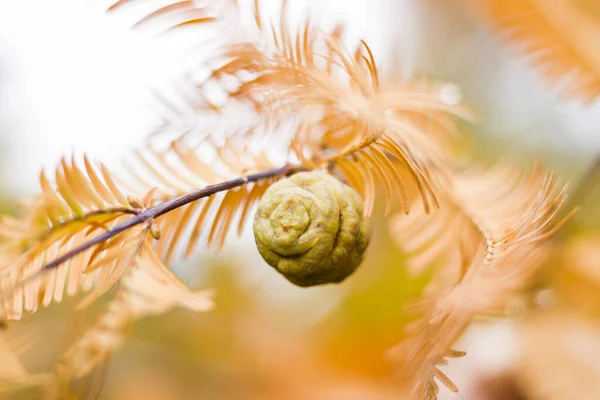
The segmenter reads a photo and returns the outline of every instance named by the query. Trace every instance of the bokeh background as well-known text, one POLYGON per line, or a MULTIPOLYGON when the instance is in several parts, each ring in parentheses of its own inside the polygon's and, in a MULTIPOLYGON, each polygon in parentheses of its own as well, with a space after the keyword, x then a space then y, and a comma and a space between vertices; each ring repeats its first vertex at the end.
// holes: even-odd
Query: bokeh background
MULTIPOLYGON (((418 294, 427 277, 411 278, 403 268, 403 256, 386 230, 378 229, 364 266, 344 285, 306 290, 292 287, 263 263, 254 248, 251 233, 230 242, 218 256, 208 251, 173 267, 189 286, 216 288, 218 309, 206 314, 177 311, 137 323, 126 346, 111 358, 101 399, 397 399, 404 390, 394 378, 394 367, 384 359, 386 350, 401 339, 408 316, 404 305, 418 294)), ((108 164, 118 164, 130 148, 140 145, 157 120, 149 89, 173 82, 185 64, 185 44, 130 31, 127 14, 105 15, 106 2, 93 0, 23 1, 0 1, 0 209, 12 212, 16 199, 35 193, 40 168, 53 168, 64 154, 85 153, 108 164)), ((537 158, 565 179, 577 182, 589 169, 600 150, 600 102, 584 105, 561 97, 557 89, 545 84, 516 49, 502 45, 487 23, 462 0, 291 0, 290 8, 301 10, 308 6, 325 27, 341 20, 349 26, 349 39, 364 38, 371 46, 384 74, 401 77, 420 75, 451 82, 461 88, 463 99, 482 114, 478 125, 465 127, 471 139, 475 157, 485 162, 503 158, 525 164, 537 158)), ((455 347, 468 351, 468 357, 454 361, 444 370, 462 390, 456 395, 442 389, 441 399, 527 399, 526 389, 515 389, 512 372, 524 353, 522 320, 517 317, 479 323, 471 328, 455 347)), ((8 330, 6 338, 32 372, 47 370, 73 328, 64 322, 75 299, 41 312, 8 330)), ((588 263, 582 274, 568 272, 563 286, 544 290, 539 299, 544 304, 556 301, 557 291, 574 299, 584 280, 594 287, 586 274, 600 267, 597 256, 600 239, 586 231, 578 234, 566 264, 588 263)), ((592 294, 584 300, 572 300, 572 305, 593 314, 596 297, 592 294)), ((600 336, 592 335, 583 352, 593 354, 600 348, 600 336)), ((265 0, 264 8, 276 10, 280 0, 265 0)))

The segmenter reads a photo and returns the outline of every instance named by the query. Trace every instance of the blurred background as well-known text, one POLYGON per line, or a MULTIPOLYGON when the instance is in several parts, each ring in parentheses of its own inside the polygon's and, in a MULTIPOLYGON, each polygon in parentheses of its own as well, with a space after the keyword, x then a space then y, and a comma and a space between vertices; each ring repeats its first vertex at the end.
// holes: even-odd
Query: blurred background
MULTIPOLYGON (((219 256, 209 252, 173 267, 189 286, 216 288, 218 308, 206 314, 178 311, 137 322, 125 347, 111 358, 101 399, 396 399, 406 389, 398 386, 393 366, 385 360, 386 350, 401 339, 408 316, 403 305, 418 294, 428 277, 411 278, 402 267, 404 257, 385 229, 379 229, 364 266, 342 286, 308 289, 295 289, 261 262, 249 231, 239 240, 231 240, 219 256)), ((108 164, 117 164, 128 150, 141 144, 157 119, 150 103, 150 88, 167 84, 178 76, 184 62, 185 44, 130 31, 127 15, 105 15, 106 2, 88 0, 0 2, 0 209, 12 212, 16 199, 37 192, 40 168, 53 168, 64 154, 85 153, 108 164)), ((506 159, 525 164, 536 158, 575 184, 590 170, 600 148, 600 101, 586 105, 563 97, 552 85, 547 85, 516 49, 502 45, 486 20, 463 0, 292 0, 289 7, 302 9, 308 5, 325 27, 341 20, 349 25, 349 41, 362 37, 369 43, 384 74, 401 77, 422 76, 451 82, 461 87, 463 99, 482 115, 479 125, 467 127, 476 159, 486 161, 506 159)), ((600 355, 600 326, 592 322, 600 309, 600 237, 595 230, 593 181, 586 181, 591 190, 579 193, 587 208, 578 228, 570 230, 552 263, 550 285, 538 298, 542 304, 562 303, 561 312, 526 319, 518 317, 474 325, 455 347, 469 352, 467 357, 453 361, 444 370, 462 390, 457 395, 442 388, 440 399, 594 399, 600 377, 596 355, 600 355), (569 365, 570 370, 560 372, 560 365, 569 365), (556 345, 567 339, 565 350, 556 345), (589 391, 576 395, 583 386, 589 391)), ((7 332, 6 341, 16 348, 30 371, 47 371, 65 338, 64 318, 75 300, 42 311, 7 332), (44 332, 44 356, 27 345, 32 332, 44 332)), ((265 0, 264 7, 279 8, 280 0, 265 0)))

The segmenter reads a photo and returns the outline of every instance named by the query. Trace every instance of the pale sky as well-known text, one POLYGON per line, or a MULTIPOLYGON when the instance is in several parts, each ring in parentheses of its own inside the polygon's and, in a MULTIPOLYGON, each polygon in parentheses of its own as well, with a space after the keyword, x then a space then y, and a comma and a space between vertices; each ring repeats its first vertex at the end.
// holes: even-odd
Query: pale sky
MULTIPOLYGON (((10 168, 1 172, 14 190, 32 192, 37 190, 37 176, 41 167, 53 169, 61 155, 85 152, 108 163, 115 162, 132 147, 140 144, 157 117, 148 106, 150 101, 149 86, 168 83, 180 69, 182 44, 169 38, 157 40, 128 29, 132 20, 128 14, 106 15, 103 11, 112 0, 40 0, 16 1, 0 0, 0 136, 1 154, 10 168)), ((600 149, 600 106, 584 109, 568 102, 559 103, 518 59, 502 59, 497 48, 470 35, 463 37, 450 31, 422 9, 427 0, 290 0, 291 17, 298 16, 307 3, 315 19, 325 25, 342 20, 347 22, 351 39, 363 38, 368 41, 381 65, 385 66, 391 45, 389 37, 398 37, 396 47, 402 59, 403 68, 409 73, 431 45, 428 41, 441 44, 450 50, 442 62, 458 71, 468 67, 473 54, 493 65, 489 72, 493 78, 482 82, 493 106, 486 118, 492 132, 513 132, 518 140, 556 141, 555 146, 573 147, 589 156, 600 149), (560 135, 570 136, 566 142, 560 135), (472 54, 465 59, 464 52, 472 54)), ((276 10, 281 0, 263 0, 266 11, 276 10)))
MULTIPOLYGON (((108 163, 116 160, 131 147, 140 144, 155 120, 148 106, 150 99, 148 88, 152 85, 168 82, 178 71, 179 50, 172 40, 157 40, 129 30, 130 20, 126 14, 106 15, 103 11, 108 1, 76 0, 49 1, 45 0, 13 1, 1 0, 0 5, 0 133, 2 153, 11 169, 3 172, 9 185, 20 191, 31 192, 37 190, 37 176, 41 167, 53 169, 62 154, 87 152, 92 156, 108 163)), ((319 6, 317 17, 325 21, 352 20, 350 30, 353 35, 370 38, 375 51, 379 51, 377 44, 382 42, 382 24, 374 24, 389 3, 366 0, 328 0, 319 6)), ((267 1, 267 8, 278 5, 279 1, 267 1)), ((305 1, 291 1, 292 6, 302 6, 305 1)))

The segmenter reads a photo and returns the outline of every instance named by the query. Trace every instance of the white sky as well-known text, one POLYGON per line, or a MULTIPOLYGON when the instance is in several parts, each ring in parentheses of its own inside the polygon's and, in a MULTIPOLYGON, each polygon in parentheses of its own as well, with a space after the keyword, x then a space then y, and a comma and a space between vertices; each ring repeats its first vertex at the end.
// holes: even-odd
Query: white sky
MULTIPOLYGON (((53 169, 61 155, 85 152, 109 164, 115 162, 133 146, 140 145, 155 120, 149 105, 149 87, 174 77, 180 65, 181 43, 170 38, 155 40, 129 29, 132 20, 127 14, 107 15, 103 12, 110 0, 38 0, 18 1, 0 0, 0 157, 10 169, 0 169, 12 190, 34 192, 37 188, 37 176, 41 167, 53 169)), ((461 37, 444 25, 443 16, 428 15, 420 7, 428 0, 290 0, 291 16, 298 16, 306 4, 311 5, 311 16, 324 24, 346 20, 351 38, 363 38, 368 41, 381 65, 385 66, 391 45, 389 37, 399 37, 396 47, 401 55, 403 67, 409 72, 434 42, 447 49, 442 63, 458 73, 471 67, 473 57, 484 58, 480 65, 487 71, 475 75, 492 105, 486 120, 489 133, 510 132, 520 141, 554 142, 554 146, 575 148, 589 157, 600 149, 600 106, 584 109, 572 104, 557 102, 521 60, 509 59, 490 43, 470 34, 461 37)), ((276 10, 281 0, 262 0, 267 11, 276 10)))
MULTIPOLYGON (((103 14, 107 1, 87 0, 39 0, 17 1, 0 0, 0 154, 10 169, 2 171, 8 182, 15 190, 31 192, 37 190, 37 176, 41 167, 53 169, 61 155, 85 152, 108 163, 114 161, 129 148, 140 144, 154 120, 148 106, 149 96, 148 87, 172 77, 177 70, 179 59, 173 42, 165 39, 158 41, 128 29, 130 20, 126 15, 103 14)), ((384 6, 391 3, 366 0, 330 0, 319 3, 317 17, 326 20, 352 19, 351 31, 357 36, 366 37, 375 43, 374 50, 378 52, 377 43, 381 43, 382 25, 372 23, 385 13, 384 6)), ((292 0, 292 6, 301 6, 306 2, 292 0)), ((264 4, 276 6, 280 2, 266 0, 264 4)))
POLYGON ((111 159, 125 148, 139 143, 146 131, 144 124, 146 109, 144 105, 148 95, 146 86, 154 76, 164 77, 173 61, 152 51, 146 40, 126 31, 124 24, 103 14, 101 7, 91 2, 72 0, 51 1, 38 0, 23 2, 5 2, 0 8, 0 62, 2 73, 0 105, 4 134, 3 153, 8 157, 10 168, 20 172, 5 171, 6 176, 15 178, 11 183, 21 190, 32 190, 37 186, 36 176, 41 166, 52 168, 62 154, 87 152, 96 157, 111 159))

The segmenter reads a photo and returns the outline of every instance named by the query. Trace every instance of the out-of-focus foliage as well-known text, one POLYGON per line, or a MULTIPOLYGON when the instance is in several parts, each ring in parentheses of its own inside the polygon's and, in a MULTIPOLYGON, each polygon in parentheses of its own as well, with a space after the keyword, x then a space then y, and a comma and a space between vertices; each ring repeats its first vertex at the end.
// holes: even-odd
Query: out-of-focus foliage
POLYGON ((507 399, 555 400, 574 399, 592 400, 600 396, 599 377, 597 359, 600 349, 600 278, 599 274, 600 240, 600 222, 597 195, 600 185, 599 173, 600 165, 596 160, 581 180, 570 201, 580 205, 578 212, 553 243, 553 255, 541 270, 536 283, 529 290, 529 308, 518 323, 519 358, 503 378, 497 377, 481 383, 483 392, 488 392, 500 381, 506 387, 513 387, 515 394, 507 399))
MULTIPOLYGON (((385 232, 381 230, 374 239, 375 243, 364 264, 348 284, 353 285, 324 317, 311 324, 298 327, 293 314, 284 313, 258 299, 256 287, 242 280, 244 265, 238 265, 225 255, 211 263, 202 262, 202 269, 209 271, 201 284, 215 289, 219 306, 210 312, 198 315, 185 311, 173 311, 163 316, 144 319, 135 325, 127 343, 111 357, 109 370, 101 399, 147 399, 151 400, 200 398, 207 399, 240 398, 249 399, 393 399, 406 390, 393 376, 393 366, 384 357, 385 350, 399 339, 409 318, 404 307, 419 294, 428 277, 411 278, 400 265, 403 257, 385 232)), ((62 327, 53 326, 57 320, 64 318, 68 307, 56 307, 42 311, 41 317, 27 327, 31 331, 45 331, 46 343, 57 343, 66 330, 62 327)), ((50 360, 56 353, 31 347, 22 352, 21 359, 39 364, 43 358, 50 360)), ((330 301, 334 292, 323 296, 323 301, 330 301)))
POLYGON ((561 90, 569 97, 578 98, 590 103, 600 96, 600 60, 598 56, 600 52, 600 8, 595 0, 556 0, 549 2, 534 0, 472 0, 474 7, 484 15, 498 32, 503 41, 518 48, 539 71, 547 82, 552 85, 560 84, 561 90))
MULTIPOLYGON (((214 102, 204 89, 215 83, 232 103, 246 105, 258 119, 218 143, 211 137, 197 141, 187 128, 166 150, 151 146, 137 153, 130 179, 121 179, 85 158, 83 167, 64 159, 51 180, 41 175, 41 195, 25 205, 19 218, 5 217, 0 225, 2 284, 7 319, 22 321, 9 327, 0 341, 0 398, 191 399, 437 399, 442 384, 455 393, 458 389, 444 369, 449 359, 465 355, 455 344, 480 317, 505 316, 516 301, 521 305, 520 320, 513 320, 518 329, 519 358, 508 370, 477 385, 482 397, 510 399, 595 399, 600 396, 595 361, 600 298, 600 280, 597 265, 600 231, 597 219, 598 171, 593 168, 565 207, 566 193, 554 175, 536 167, 528 174, 497 160, 506 149, 519 150, 519 143, 498 143, 454 120, 473 117, 456 85, 434 85, 419 79, 396 82, 398 76, 381 77, 371 50, 363 41, 348 53, 339 26, 324 33, 307 21, 295 31, 286 25, 284 0, 278 27, 271 25, 254 2, 252 28, 258 39, 220 37, 206 82, 187 82, 201 93, 189 104, 196 112, 225 113, 227 108, 214 102), (166 268, 180 251, 191 256, 205 229, 207 243, 222 248, 230 230, 241 234, 250 211, 270 184, 291 173, 322 168, 355 188, 365 202, 364 216, 375 218, 375 237, 362 265, 344 285, 328 291, 312 292, 311 304, 277 307, 278 300, 263 301, 264 290, 245 279, 254 266, 225 257, 214 263, 204 260, 185 276, 197 280, 189 286, 215 289, 217 309, 212 310, 212 292, 193 291, 166 268), (267 155, 246 145, 251 138, 277 140, 283 125, 286 133, 285 164, 273 163, 267 155), (148 213, 206 187, 224 187, 181 207, 141 220, 148 213), (100 231, 113 236, 70 257, 70 253, 100 231), (471 130, 476 140, 475 154, 469 156, 462 131, 471 130), (309 307, 320 316, 310 323, 297 324, 309 307), (197 151, 203 144, 217 155, 209 162, 197 151), (81 303, 79 288, 94 289, 81 303), (60 256, 69 258, 65 264, 46 264, 60 256), (19 346, 32 338, 43 347, 19 346), (571 209, 582 206, 575 219, 569 219, 571 209), (139 222, 120 232, 122 222, 139 222), (23 311, 37 312, 35 320, 23 311), (563 221, 568 225, 555 236, 563 221)), ((585 14, 562 1, 552 6, 533 1, 472 1, 487 6, 490 17, 515 44, 525 43, 552 84, 577 68, 581 69, 566 93, 590 101, 598 95, 596 43, 581 40, 595 31, 587 19, 598 17, 582 3, 585 14)), ((208 2, 173 1, 149 8, 136 27, 165 23, 170 30, 218 23, 230 30, 239 2, 223 2, 214 16, 208 2)), ((468 83, 482 78, 463 73, 468 100, 490 89, 468 83)), ((145 3, 135 0, 111 1, 113 10, 145 3)), ((428 71, 437 78, 451 76, 453 71, 428 71)), ((556 165, 569 162, 547 155, 556 165)), ((568 165, 566 176, 582 166, 568 165)))

